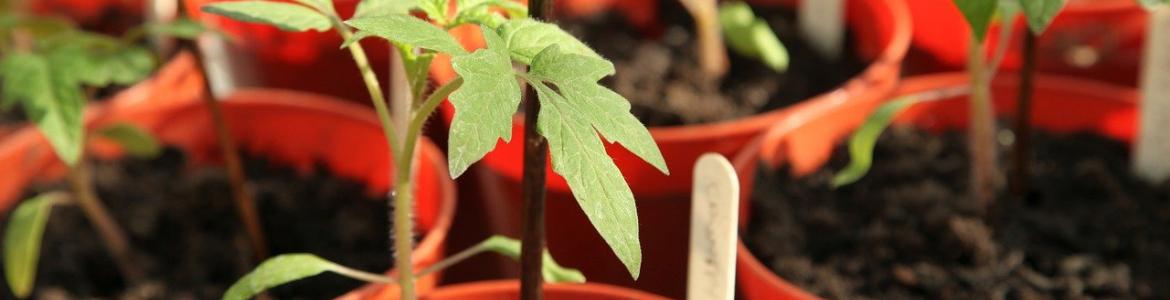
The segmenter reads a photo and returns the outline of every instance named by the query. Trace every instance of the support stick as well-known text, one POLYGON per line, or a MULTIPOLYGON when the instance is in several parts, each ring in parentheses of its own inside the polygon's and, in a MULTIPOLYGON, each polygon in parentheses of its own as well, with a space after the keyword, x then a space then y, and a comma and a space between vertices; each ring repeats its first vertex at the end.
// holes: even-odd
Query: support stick
MULTIPOLYGON (((548 146, 547 141, 537 130, 540 105, 535 89, 528 87, 524 104, 525 115, 524 164, 522 186, 524 203, 521 254, 521 300, 538 300, 543 299, 542 259, 545 246, 545 219, 546 165, 548 146)), ((533 18, 552 21, 551 9, 554 0, 532 0, 530 4, 530 10, 533 18)))

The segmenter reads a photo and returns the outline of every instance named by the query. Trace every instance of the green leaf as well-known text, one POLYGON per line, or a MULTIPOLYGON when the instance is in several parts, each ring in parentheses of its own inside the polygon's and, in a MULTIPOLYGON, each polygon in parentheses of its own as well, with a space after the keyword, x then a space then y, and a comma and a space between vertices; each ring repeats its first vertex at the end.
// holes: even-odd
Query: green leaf
POLYGON ((24 201, 11 212, 4 236, 4 269, 7 282, 13 294, 19 298, 27 298, 31 293, 36 277, 41 245, 44 229, 51 212, 52 206, 63 199, 61 194, 43 194, 24 201))
POLYGON ((995 13, 998 6, 998 0, 953 0, 955 4, 961 12, 972 30, 973 36, 976 40, 982 41, 985 37, 991 20, 995 13))
POLYGON ((263 262, 255 269, 237 281, 227 291, 221 299, 228 300, 243 300, 248 299, 270 288, 301 279, 313 276, 328 271, 352 278, 371 282, 386 283, 392 281, 383 275, 364 272, 345 267, 311 254, 298 253, 275 256, 263 262))
POLYGON ((333 5, 332 0, 294 0, 301 4, 309 7, 327 16, 336 16, 337 13, 333 5))
POLYGON ((728 2, 721 5, 719 9, 719 16, 723 34, 731 48, 742 55, 758 58, 774 70, 782 72, 787 69, 789 61, 788 51, 767 23, 762 19, 757 17, 746 3, 740 2, 728 2))
POLYGON ((449 0, 417 0, 418 7, 427 15, 428 19, 432 20, 440 24, 446 24, 448 20, 447 15, 449 0))
POLYGON ((417 1, 413 0, 362 0, 357 6, 353 18, 371 17, 375 17, 391 15, 399 15, 408 14, 413 8, 417 7, 417 1))
POLYGON ((1170 0, 1138 0, 1140 4, 1142 4, 1145 8, 1149 10, 1153 10, 1155 8, 1159 5, 1170 5, 1170 0))
POLYGON ((119 144, 128 153, 136 157, 149 158, 155 157, 163 150, 158 141, 148 132, 141 128, 131 123, 116 123, 102 128, 97 131, 97 135, 115 142, 119 144))
POLYGON ((552 45, 557 45, 565 52, 594 57, 600 59, 601 57, 584 43, 554 24, 545 23, 530 19, 517 19, 506 22, 498 28, 498 32, 505 42, 512 58, 525 64, 531 65, 534 57, 546 48, 552 45))
POLYGON ((534 78, 551 83, 558 88, 558 94, 566 99, 580 114, 573 117, 584 119, 611 143, 618 143, 655 167, 663 173, 669 174, 665 161, 645 126, 630 112, 631 106, 628 100, 597 82, 602 78, 614 74, 613 64, 603 59, 562 51, 561 46, 553 46, 540 53, 533 63, 529 74, 534 78))
POLYGON ((836 174, 832 180, 831 185, 835 188, 854 183, 865 175, 871 167, 874 147, 878 138, 885 129, 900 112, 912 105, 922 101, 919 97, 907 96, 889 102, 882 105, 854 132, 849 141, 850 163, 844 169, 836 174))
POLYGON ((135 83, 149 76, 157 65, 154 54, 148 49, 143 47, 117 44, 116 48, 100 47, 87 47, 82 43, 75 43, 50 51, 47 57, 55 73, 66 76, 75 81, 74 85, 84 84, 89 86, 102 87, 113 84, 128 85, 135 83))
POLYGON ((620 171, 608 155, 598 133, 610 141, 620 143, 632 152, 649 162, 664 173, 668 171, 660 153, 644 126, 629 112, 630 104, 619 95, 597 84, 597 80, 614 72, 612 64, 600 58, 561 51, 557 44, 548 47, 533 59, 529 82, 536 88, 542 105, 537 129, 548 139, 554 171, 563 176, 585 214, 635 279, 639 276, 642 257, 638 232, 638 218, 633 196, 620 171))
POLYGON ((201 23, 185 17, 182 17, 170 22, 150 22, 143 25, 144 30, 150 33, 184 39, 195 39, 204 32, 208 32, 210 30, 201 23))
POLYGON ((330 19, 325 15, 311 8, 298 4, 278 2, 252 0, 254 1, 220 2, 214 3, 203 6, 202 10, 208 13, 222 15, 240 21, 272 25, 286 31, 303 31, 314 30, 323 32, 328 30, 332 27, 330 19))
POLYGON ((60 159, 70 166, 75 165, 80 159, 82 153, 84 137, 82 120, 83 96, 72 77, 53 72, 47 59, 39 55, 27 53, 13 53, 4 57, 0 64, 0 77, 3 77, 3 97, 10 101, 16 101, 21 103, 27 114, 47 138, 60 159))
MULTIPOLYGON (((543 252, 542 263, 542 276, 544 280, 549 283, 584 283, 586 278, 579 270, 563 267, 557 263, 547 249, 543 252)), ((488 251, 492 251, 519 261, 521 254, 521 242, 517 240, 502 236, 493 236, 475 246, 488 251)))
POLYGON ((500 8, 506 13, 509 18, 517 19, 527 17, 527 7, 517 2, 510 0, 458 0, 455 20, 451 25, 472 24, 485 25, 489 28, 497 28, 508 20, 503 16, 493 11, 492 8, 500 8))
POLYGON ((1029 26, 1032 32, 1038 35, 1044 32, 1066 4, 1066 0, 1019 0, 1020 4, 1029 26))
POLYGON ((429 82, 429 70, 435 54, 431 52, 424 52, 417 55, 407 49, 399 47, 399 51, 404 59, 403 62, 407 77, 411 85, 412 99, 421 99, 429 82))
POLYGON ((458 55, 467 53, 450 34, 438 27, 425 21, 409 15, 388 15, 390 16, 357 18, 346 21, 345 23, 362 31, 366 31, 395 43, 404 44, 450 54, 458 55))
POLYGON ((489 47, 477 50, 474 54, 457 56, 452 59, 452 67, 464 80, 463 85, 449 96, 449 100, 456 110, 450 127, 449 136, 450 145, 448 151, 449 171, 453 178, 460 176, 473 163, 479 160, 496 146, 499 139, 510 142, 512 130, 512 116, 516 112, 521 99, 521 91, 508 55, 496 46, 501 44, 500 38, 489 30, 482 30, 489 47))

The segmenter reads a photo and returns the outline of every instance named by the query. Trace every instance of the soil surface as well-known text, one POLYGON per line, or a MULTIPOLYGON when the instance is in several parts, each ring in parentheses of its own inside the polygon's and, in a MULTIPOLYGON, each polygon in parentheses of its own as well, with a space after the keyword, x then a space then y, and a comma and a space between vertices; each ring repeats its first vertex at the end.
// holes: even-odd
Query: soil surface
POLYGON ((744 238, 751 251, 780 276, 816 294, 834 299, 1078 299, 1083 298, 1170 299, 1170 184, 1151 186, 1130 176, 1127 145, 1092 134, 1055 135, 1041 134, 1036 137, 1030 194, 1021 202, 1000 194, 989 218, 969 197, 965 137, 953 132, 936 137, 914 129, 894 128, 882 136, 876 148, 874 166, 863 180, 835 191, 828 184, 834 172, 849 161, 845 145, 838 147, 828 168, 803 178, 791 178, 786 170, 763 175, 752 198, 753 217, 744 238))
MULTIPOLYGON (((575 20, 566 19, 561 22, 566 29, 583 40, 600 54, 615 64, 616 74, 603 80, 604 84, 630 100, 635 115, 648 126, 665 126, 714 122, 736 119, 787 106, 833 89, 861 72, 867 64, 850 51, 846 50, 842 60, 834 61, 822 57, 805 43, 799 34, 794 11, 788 9, 768 8, 754 8, 756 15, 765 18, 789 51, 790 63, 787 71, 779 74, 756 59, 737 55, 731 48, 727 51, 730 59, 729 72, 721 81, 705 77, 696 59, 692 19, 677 1, 658 1, 663 28, 639 32, 618 13, 612 12, 575 20)), ((852 49, 852 39, 847 37, 846 48, 852 49)))
MULTIPOLYGON (((46 228, 34 299, 110 298, 115 299, 219 299, 228 286, 251 269, 246 261, 251 252, 236 215, 225 172, 219 168, 189 169, 183 153, 169 148, 162 156, 151 160, 128 159, 114 162, 94 162, 93 170, 100 197, 128 233, 138 252, 137 260, 150 276, 146 282, 127 287, 96 234, 78 206, 60 206, 54 209, 46 228)), ((390 268, 389 247, 387 240, 387 207, 383 200, 369 197, 363 184, 331 176, 325 170, 303 175, 290 168, 270 164, 263 160, 245 157, 245 162, 272 253, 306 252, 361 270, 380 272, 390 268)), ((275 288, 270 294, 278 299, 325 299, 335 297, 360 286, 361 282, 329 273, 275 288)), ((35 191, 63 190, 64 184, 35 187, 35 191)), ((4 285, 2 298, 10 298, 9 289, 4 285)))

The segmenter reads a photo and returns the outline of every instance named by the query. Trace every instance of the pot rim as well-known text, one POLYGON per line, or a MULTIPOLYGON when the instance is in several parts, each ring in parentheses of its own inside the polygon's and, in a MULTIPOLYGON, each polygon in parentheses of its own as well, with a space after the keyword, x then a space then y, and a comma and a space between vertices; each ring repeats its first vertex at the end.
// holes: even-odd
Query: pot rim
MULTIPOLYGON (((734 164, 741 176, 749 176, 753 174, 743 174, 745 170, 754 171, 757 165, 776 168, 785 162, 781 157, 782 146, 789 133, 803 126, 809 120, 819 118, 832 111, 827 110, 809 111, 812 115, 805 117, 792 117, 794 121, 777 124, 755 140, 735 157, 734 164)), ((1037 92, 1055 87, 1070 93, 1083 94, 1089 97, 1125 103, 1134 103, 1135 89, 1098 81, 1068 76, 1044 74, 1038 74, 1035 78, 1035 87, 1037 92)), ((814 295, 785 280, 766 266, 747 248, 741 235, 737 240, 737 266, 750 274, 755 274, 773 289, 801 299, 818 299, 814 295)), ((969 77, 965 72, 952 72, 917 76, 904 79, 888 99, 893 99, 899 96, 931 90, 965 86, 969 77)), ((745 208, 749 206, 747 200, 755 183, 748 180, 742 182, 740 214, 745 221, 750 215, 745 208)), ((1018 88, 1018 74, 1001 74, 993 83, 993 88, 1018 88)))
MULTIPOLYGON (((501 279, 497 280, 478 281, 445 286, 422 296, 423 299, 438 298, 452 298, 456 296, 466 297, 470 295, 491 294, 512 290, 518 290, 520 286, 519 280, 513 279, 501 279)), ((624 299, 667 299, 644 291, 597 283, 565 284, 546 284, 542 286, 546 294, 550 293, 565 292, 577 294, 592 294, 602 296, 607 296, 624 299)))

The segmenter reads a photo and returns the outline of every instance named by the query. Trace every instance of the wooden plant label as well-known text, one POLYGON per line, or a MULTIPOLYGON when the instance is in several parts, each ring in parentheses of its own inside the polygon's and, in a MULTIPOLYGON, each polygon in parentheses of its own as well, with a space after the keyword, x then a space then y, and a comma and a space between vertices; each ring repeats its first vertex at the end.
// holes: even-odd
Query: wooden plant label
POLYGON ((737 234, 739 191, 739 184, 736 172, 728 160, 719 154, 708 153, 700 157, 695 166, 692 199, 690 246, 688 265, 688 282, 687 291, 688 299, 730 300, 734 297, 735 249, 737 234))
POLYGON ((1138 137, 1134 152, 1134 169, 1138 175, 1152 182, 1161 182, 1170 177, 1170 159, 1166 156, 1170 154, 1170 5, 1162 5, 1150 11, 1150 15, 1145 50, 1141 86, 1140 116, 1138 137))
POLYGON ((845 0, 807 0, 800 2, 798 13, 799 26, 803 37, 821 54, 830 59, 836 60, 841 56, 845 31, 844 27, 845 19, 845 0))

